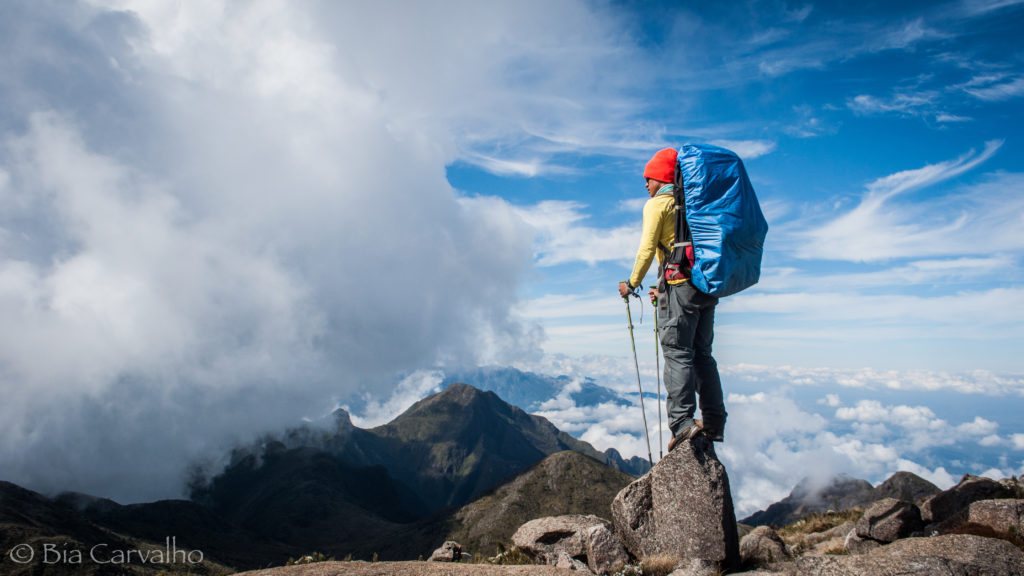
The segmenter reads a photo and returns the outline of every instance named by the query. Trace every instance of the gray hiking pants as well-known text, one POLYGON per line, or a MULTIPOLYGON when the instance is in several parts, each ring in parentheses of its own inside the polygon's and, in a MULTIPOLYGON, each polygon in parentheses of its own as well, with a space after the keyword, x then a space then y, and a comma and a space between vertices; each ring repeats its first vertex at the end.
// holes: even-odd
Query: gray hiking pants
POLYGON ((688 282, 676 285, 668 285, 666 294, 658 295, 659 335, 665 361, 664 380, 667 393, 667 410, 669 426, 673 436, 693 423, 698 397, 705 428, 715 430, 724 430, 727 413, 724 406, 722 387, 716 362, 712 356, 712 349, 714 314, 718 299, 699 291, 688 282))

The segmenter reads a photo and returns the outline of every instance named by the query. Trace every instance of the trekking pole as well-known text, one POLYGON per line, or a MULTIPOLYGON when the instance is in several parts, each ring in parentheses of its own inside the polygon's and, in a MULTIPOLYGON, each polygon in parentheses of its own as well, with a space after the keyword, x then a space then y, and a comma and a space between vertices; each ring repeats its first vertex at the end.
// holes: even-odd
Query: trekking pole
MULTIPOLYGON (((640 395, 640 400, 643 422, 643 426, 647 444, 649 458, 649 462, 652 468, 654 466, 649 435, 649 431, 647 425, 646 416, 643 399, 643 395, 640 377, 640 373, 638 363, 630 308, 628 296, 623 298, 626 306, 627 316, 627 322, 629 330, 632 347, 637 378, 638 388, 640 395)), ((639 295, 636 292, 630 293, 639 299, 639 295)))
POLYGON ((654 319, 656 370, 657 381, 658 385, 658 419, 659 425, 658 429, 659 449, 659 460, 663 458, 662 422, 660 364, 659 342, 660 334, 658 328, 658 294, 656 286, 651 286, 651 289, 655 290, 654 303, 654 319))

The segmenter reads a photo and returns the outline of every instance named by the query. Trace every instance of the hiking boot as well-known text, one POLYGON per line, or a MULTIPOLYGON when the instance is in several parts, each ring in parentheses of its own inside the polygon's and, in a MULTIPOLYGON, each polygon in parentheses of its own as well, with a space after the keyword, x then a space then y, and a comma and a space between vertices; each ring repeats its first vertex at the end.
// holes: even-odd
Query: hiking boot
POLYGON ((720 427, 704 427, 704 422, 698 421, 701 427, 704 434, 713 442, 724 442, 724 428, 720 427))
POLYGON ((690 426, 683 429, 669 441, 668 450, 670 452, 684 440, 688 440, 696 437, 698 433, 700 433, 702 429, 699 421, 694 421, 690 426))

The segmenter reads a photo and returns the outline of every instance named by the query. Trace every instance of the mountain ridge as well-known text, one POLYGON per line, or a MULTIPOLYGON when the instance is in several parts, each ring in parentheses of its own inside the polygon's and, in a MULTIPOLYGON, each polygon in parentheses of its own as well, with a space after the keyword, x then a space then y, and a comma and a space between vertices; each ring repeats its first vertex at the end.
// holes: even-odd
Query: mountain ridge
POLYGON ((837 475, 823 483, 805 477, 793 489, 788 496, 741 520, 741 524, 752 526, 770 525, 779 526, 788 525, 809 514, 866 506, 883 498, 890 497, 916 502, 940 492, 939 488, 930 482, 910 472, 898 471, 877 486, 873 486, 869 482, 844 474, 837 475))

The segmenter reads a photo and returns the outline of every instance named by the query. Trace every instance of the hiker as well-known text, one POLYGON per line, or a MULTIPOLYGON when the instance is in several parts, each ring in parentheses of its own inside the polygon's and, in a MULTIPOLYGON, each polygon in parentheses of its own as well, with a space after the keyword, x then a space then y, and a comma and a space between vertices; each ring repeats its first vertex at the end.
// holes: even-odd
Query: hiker
POLYGON ((639 289, 656 253, 659 261, 658 289, 649 291, 653 303, 657 302, 659 319, 659 336, 665 361, 664 380, 667 393, 667 412, 672 439, 668 447, 670 451, 683 440, 690 439, 702 432, 715 442, 723 441, 726 415, 721 384, 716 362, 712 356, 714 312, 719 298, 701 292, 689 282, 690 270, 685 266, 666 273, 664 264, 676 239, 674 185, 677 162, 677 150, 666 148, 657 152, 644 168, 645 185, 650 198, 644 205, 641 240, 632 273, 627 281, 619 282, 619 294, 624 298, 639 289), (698 397, 704 422, 693 420, 698 397))

